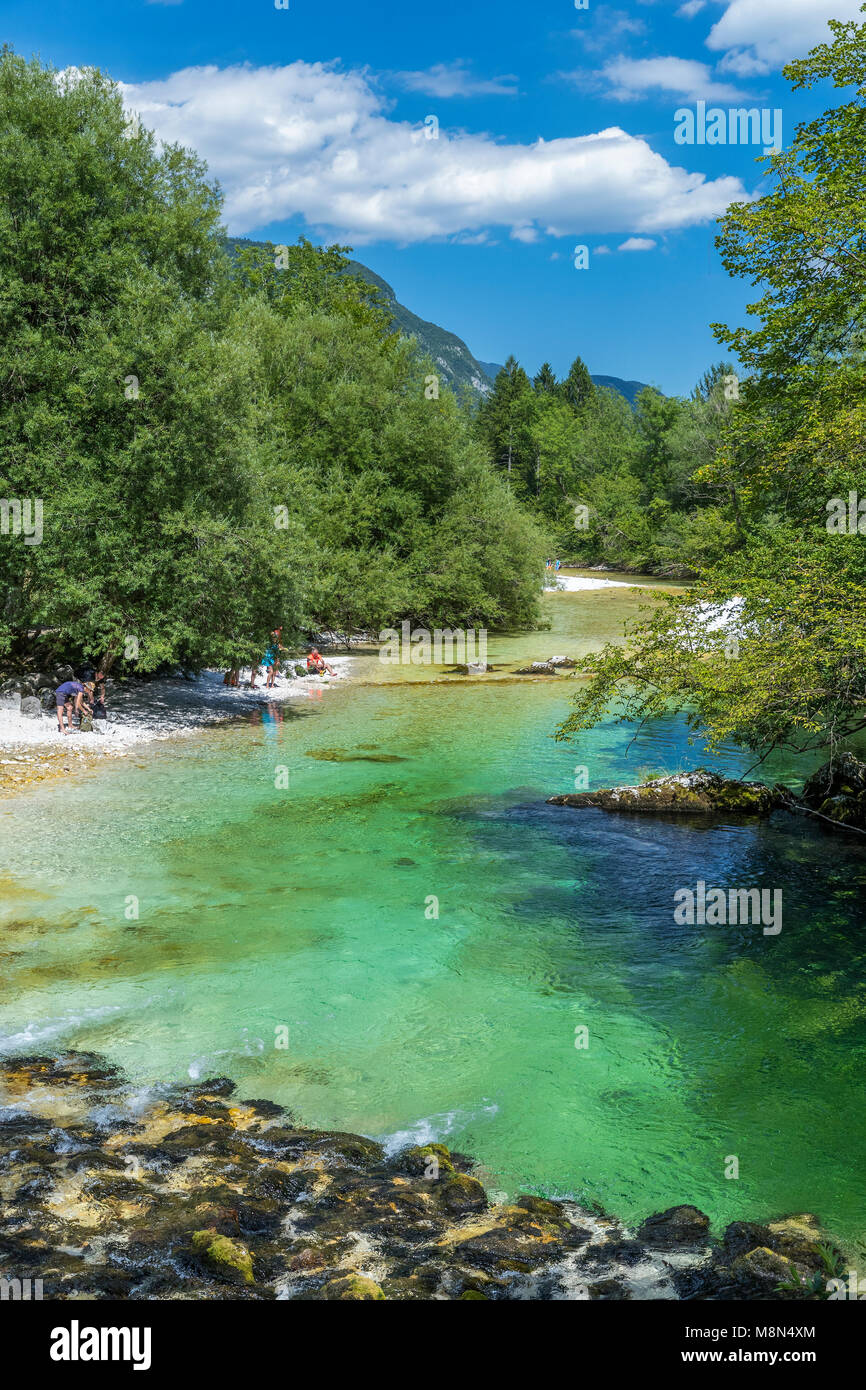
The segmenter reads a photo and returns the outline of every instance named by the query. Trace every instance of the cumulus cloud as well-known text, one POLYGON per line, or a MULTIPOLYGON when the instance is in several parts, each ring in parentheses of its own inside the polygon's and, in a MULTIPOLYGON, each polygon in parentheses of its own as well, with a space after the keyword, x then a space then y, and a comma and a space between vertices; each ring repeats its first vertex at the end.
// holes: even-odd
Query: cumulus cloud
POLYGON ((593 9, 586 12, 581 16, 581 27, 571 31, 572 36, 589 52, 599 52, 620 43, 629 36, 639 36, 646 33, 646 22, 623 11, 613 10, 605 6, 600 9, 593 9))
POLYGON ((610 86, 609 95, 617 100, 626 101, 636 100, 660 92, 691 100, 701 99, 718 102, 743 100, 743 92, 731 85, 715 81, 707 64, 694 60, 671 57, 631 59, 621 57, 604 64, 601 76, 610 86))
POLYGON ((517 77, 511 74, 489 79, 485 79, 474 76, 465 60, 458 60, 449 64, 439 63, 424 71, 404 71, 393 74, 395 80, 407 89, 440 98, 465 97, 484 95, 517 95, 517 77))
POLYGON ((653 240, 648 238, 630 237, 620 244, 617 249, 626 252, 640 252, 654 249, 657 243, 653 240))
POLYGON ((757 57, 752 51, 741 49, 733 49, 723 55, 717 65, 717 71, 722 72, 730 72, 741 78, 747 78, 769 73, 770 65, 764 60, 757 57))
POLYGON ((858 17, 862 0, 730 0, 724 14, 714 25, 707 40, 708 47, 714 51, 746 49, 752 58, 775 68, 793 58, 803 56, 814 45, 829 39, 828 19, 850 20, 858 17))
POLYGON ((670 164, 644 141, 615 126, 592 134, 518 144, 440 126, 434 140, 425 128, 389 118, 385 102, 364 72, 339 70, 335 64, 296 62, 284 67, 189 67, 163 80, 123 86, 125 104, 165 141, 191 146, 205 159, 224 190, 226 219, 233 233, 249 232, 299 215, 320 234, 362 243, 383 239, 403 244, 437 238, 464 238, 503 228, 523 242, 541 235, 650 233, 696 225, 717 217, 731 201, 748 196, 737 177, 710 178, 670 164))
POLYGON ((677 9, 676 14, 681 17, 691 19, 705 7, 706 0, 688 0, 677 9))

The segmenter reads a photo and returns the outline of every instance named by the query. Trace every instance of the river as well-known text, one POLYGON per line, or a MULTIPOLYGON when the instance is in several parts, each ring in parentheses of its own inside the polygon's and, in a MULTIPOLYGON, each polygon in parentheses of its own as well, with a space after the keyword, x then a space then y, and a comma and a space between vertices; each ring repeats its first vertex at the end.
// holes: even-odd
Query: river
MULTIPOLYGON (((571 748, 550 737, 569 706, 570 679, 449 678, 429 668, 386 667, 369 655, 358 659, 356 681, 267 716, 165 743, 55 785, 42 785, 0 806, 2 865, 0 1049, 33 1053, 73 1046, 106 1054, 140 1084, 230 1074, 244 1095, 282 1101, 301 1122, 384 1136, 391 1144, 435 1138, 474 1155, 490 1188, 593 1200, 628 1221, 682 1201, 702 1207, 718 1229, 727 1222, 811 1210, 855 1246, 865 1232, 862 1177, 866 1135, 862 1088, 866 1032, 863 915, 866 855, 860 845, 780 813, 767 821, 697 825, 546 806, 546 797, 573 789, 582 767, 592 788, 707 763, 734 774, 751 760, 733 747, 712 758, 689 741, 683 720, 671 717, 641 731, 605 723, 571 748), (673 919, 674 891, 699 881, 783 889, 783 930, 768 937, 757 927, 678 926, 673 919), (579 1028, 588 1028, 588 1048, 574 1046, 579 1028)), ((611 588, 546 595, 548 632, 491 637, 487 657, 496 667, 595 649, 648 599, 646 588, 611 588)), ((779 756, 761 776, 796 781, 812 768, 779 756)))

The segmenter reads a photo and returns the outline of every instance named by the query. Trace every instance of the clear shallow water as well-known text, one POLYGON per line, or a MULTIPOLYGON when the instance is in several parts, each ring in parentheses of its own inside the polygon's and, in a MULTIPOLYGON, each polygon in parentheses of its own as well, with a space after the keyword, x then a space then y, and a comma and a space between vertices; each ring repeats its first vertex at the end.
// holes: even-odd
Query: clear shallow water
MULTIPOLYGON (((244 1094, 279 1099, 303 1121, 402 1139, 439 1137, 479 1158, 491 1187, 593 1198, 626 1219, 681 1201, 696 1202, 717 1222, 810 1209, 854 1243, 866 1232, 862 1176, 866 1139, 862 1086, 866 1036, 863 929, 864 849, 792 818, 709 828, 546 807, 544 798, 573 787, 575 765, 587 766, 591 786, 632 779, 641 771, 673 771, 705 760, 673 718, 645 731, 626 757, 631 731, 607 724, 570 749, 549 738, 567 708, 568 681, 401 680, 401 671, 360 661, 363 684, 335 690, 265 723, 243 724, 173 744, 0 806, 2 877, 0 1037, 6 1050, 46 1051, 69 1045, 104 1052, 143 1082, 230 1073, 244 1094), (673 922, 673 892, 702 878, 710 885, 782 887, 785 923, 778 938, 751 927, 680 927, 673 922), (739 1157, 740 1180, 723 1178, 728 1155, 739 1157), (589 1050, 573 1047, 578 1025, 589 1027, 589 1050), (139 920, 127 920, 129 894, 138 898, 139 920), (274 1047, 278 1028, 288 1028, 289 1048, 274 1047), (279 767, 288 768, 288 789, 274 787, 279 767)), ((647 595, 624 589, 550 596, 551 633, 491 640, 489 658, 510 663, 598 646, 647 595)), ((731 749, 716 761, 728 772, 748 762, 731 749)), ((779 760, 764 776, 799 775, 779 760)))

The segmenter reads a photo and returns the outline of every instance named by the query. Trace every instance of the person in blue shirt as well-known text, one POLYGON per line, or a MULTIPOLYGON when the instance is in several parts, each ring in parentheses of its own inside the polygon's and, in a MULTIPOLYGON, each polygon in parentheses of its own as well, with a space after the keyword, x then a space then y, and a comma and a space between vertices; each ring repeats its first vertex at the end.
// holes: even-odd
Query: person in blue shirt
POLYGON ((55 697, 59 732, 66 734, 72 732, 72 716, 74 712, 80 716, 85 710, 92 715, 92 708, 84 698, 92 692, 93 683, 82 683, 76 680, 64 682, 56 688, 55 697), (67 728, 64 728, 63 718, 65 712, 67 728))
POLYGON ((270 641, 262 662, 266 672, 266 683, 265 688, 270 688, 274 686, 276 672, 279 662, 279 654, 288 650, 280 642, 282 627, 272 630, 270 641))

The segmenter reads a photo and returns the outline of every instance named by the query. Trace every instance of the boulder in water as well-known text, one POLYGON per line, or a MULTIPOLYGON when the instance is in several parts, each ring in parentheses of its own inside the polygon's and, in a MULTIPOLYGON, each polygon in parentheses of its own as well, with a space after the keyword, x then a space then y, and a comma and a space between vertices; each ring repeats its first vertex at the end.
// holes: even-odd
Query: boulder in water
POLYGON ((668 1248, 685 1245, 693 1245, 707 1242, 709 1238, 709 1218, 696 1207, 689 1205, 680 1205, 652 1215, 646 1218, 637 1231, 637 1239, 655 1248, 668 1248))
POLYGON ((556 675, 556 667, 549 662, 543 661, 532 662, 530 666, 516 669, 514 674, 526 675, 537 674, 556 675))
POLYGON ((356 1274, 348 1274, 332 1280, 325 1285, 321 1295, 325 1300, 372 1301, 380 1301, 385 1299, 385 1295, 380 1286, 370 1279, 364 1276, 356 1274))
POLYGON ((243 1244, 213 1230, 199 1230, 192 1234, 192 1248, 201 1261, 216 1275, 228 1282, 250 1284, 254 1282, 252 1259, 249 1251, 243 1244))
POLYGON ((548 799, 548 803, 576 808, 586 807, 633 813, 701 815, 728 813, 743 815, 766 815, 783 803, 780 791, 758 782, 749 782, 726 778, 719 774, 702 768, 692 772, 655 778, 637 786, 621 786, 593 791, 557 795, 548 799))

